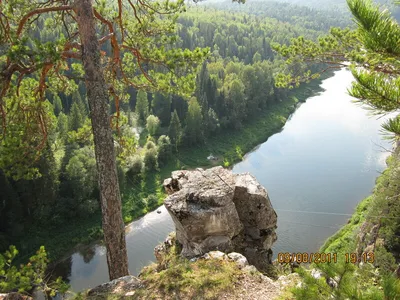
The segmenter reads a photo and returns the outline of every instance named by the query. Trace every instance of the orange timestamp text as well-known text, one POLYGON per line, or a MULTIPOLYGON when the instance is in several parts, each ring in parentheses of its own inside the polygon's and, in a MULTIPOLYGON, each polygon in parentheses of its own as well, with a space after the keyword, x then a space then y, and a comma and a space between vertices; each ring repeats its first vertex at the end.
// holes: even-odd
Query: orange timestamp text
MULTIPOLYGON (((291 253, 288 252, 284 253, 278 253, 278 258, 277 256, 278 263, 290 263, 294 262, 301 263, 315 263, 317 264, 322 263, 337 263, 339 256, 337 253, 306 253, 308 252, 300 253, 291 253)), ((344 261, 347 263, 373 263, 375 258, 373 252, 366 252, 361 254, 353 253, 345 253, 340 255, 344 255, 344 261)))

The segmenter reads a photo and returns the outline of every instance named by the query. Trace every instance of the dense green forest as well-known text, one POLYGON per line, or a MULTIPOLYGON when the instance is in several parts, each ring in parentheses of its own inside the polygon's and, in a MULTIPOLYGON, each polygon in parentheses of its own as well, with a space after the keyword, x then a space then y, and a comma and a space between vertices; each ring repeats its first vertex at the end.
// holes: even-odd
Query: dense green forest
MULTIPOLYGON (((319 24, 324 18, 320 12, 303 9, 293 9, 271 2, 269 6, 275 12, 271 16, 266 9, 258 15, 236 12, 228 12, 202 6, 192 7, 178 18, 175 46, 182 49, 209 48, 211 54, 198 70, 194 95, 188 98, 176 94, 150 93, 128 89, 118 108, 111 99, 111 114, 119 113, 114 133, 120 183, 122 193, 124 221, 128 222, 157 207, 164 197, 160 182, 170 170, 207 164, 205 151, 213 148, 219 164, 229 165, 242 157, 243 153, 283 125, 284 119, 272 117, 274 113, 287 115, 295 103, 288 95, 288 90, 275 88, 273 76, 279 70, 286 67, 283 62, 271 49, 271 42, 288 43, 292 37, 302 34, 314 40, 330 26, 341 26, 348 24, 341 19, 331 22, 322 28, 319 24), (223 136, 227 142, 235 132, 239 136, 248 122, 258 115, 266 117, 265 113, 271 113, 269 129, 243 148, 240 143, 223 145, 213 142, 223 136), (200 158, 190 153, 194 145, 200 145, 203 150, 200 158)), ((44 150, 36 160, 28 163, 16 153, 14 148, 4 144, 0 147, 2 158, 0 178, 2 188, 0 192, 0 249, 4 250, 10 244, 16 244, 24 257, 44 243, 50 251, 50 257, 58 257, 78 243, 101 238, 99 200, 99 195, 88 104, 85 86, 82 81, 76 80, 61 92, 63 82, 50 82, 51 90, 45 93, 51 124, 44 150)), ((49 42, 64 30, 55 31, 54 18, 36 18, 31 27, 31 35, 38 39, 49 42)), ((79 64, 69 64, 71 75, 82 72, 79 64)), ((293 67, 299 71, 306 69, 303 63, 293 67)), ((104 44, 102 51, 110 52, 110 44, 104 44)))
MULTIPOLYGON (((398 55, 397 39, 379 41, 381 34, 369 36, 372 27, 367 25, 362 39, 351 31, 331 30, 334 38, 317 40, 332 27, 356 27, 340 1, 324 5, 325 10, 285 3, 261 1, 242 5, 229 2, 192 5, 175 19, 162 18, 156 29, 165 29, 165 23, 172 22, 166 33, 153 45, 148 36, 152 32, 139 21, 137 32, 141 42, 152 45, 146 50, 150 58, 140 64, 141 56, 137 55, 137 66, 126 53, 122 72, 132 73, 133 85, 141 88, 127 87, 106 72, 107 84, 113 85, 109 114, 114 140, 122 202, 123 220, 127 223, 155 208, 163 202, 162 180, 171 170, 221 164, 227 167, 240 160, 247 151, 281 128, 302 97, 308 95, 303 85, 293 90, 292 77, 304 76, 309 86, 314 87, 311 74, 325 69, 327 54, 323 51, 343 50, 341 43, 333 43, 335 38, 352 37, 362 44, 351 44, 359 56, 334 53, 335 65, 345 59, 371 63, 379 73, 383 64, 395 64, 392 56, 398 55), (160 79, 159 93, 145 84, 148 74, 160 79), (188 69, 176 72, 170 80, 165 71, 184 64, 181 60, 188 60, 188 69), (159 73, 151 72, 151 63, 167 60, 156 68, 159 73), (276 78, 283 73, 289 74, 286 84, 276 78), (362 53, 373 48, 368 60, 363 61, 362 53), (306 59, 310 52, 314 61, 321 54, 322 60, 311 63, 306 59), (156 48, 163 42, 172 44, 160 50, 156 48), (209 154, 215 156, 215 161, 206 159, 209 154), (304 38, 311 41, 304 47, 304 38), (283 58, 291 56, 288 64, 283 58)), ((82 64, 67 62, 62 66, 68 79, 52 77, 46 78, 45 67, 42 76, 12 77, 12 95, 1 108, 13 113, 6 129, 4 111, 0 118, 3 137, 7 129, 10 138, 2 139, 0 145, 0 253, 13 244, 20 250, 19 260, 24 261, 36 250, 41 250, 30 260, 44 267, 47 261, 44 244, 52 260, 59 258, 75 246, 102 238, 100 202, 97 168, 99 163, 95 154, 91 115, 82 64), (33 135, 41 131, 45 138, 33 135), (40 101, 35 101, 33 94, 40 96, 40 101), (29 123, 36 118, 38 123, 29 123)), ((356 246, 366 246, 371 236, 363 236, 366 245, 354 244, 354 232, 362 226, 372 229, 378 226, 377 234, 386 241, 375 248, 377 271, 347 264, 327 265, 321 268, 330 277, 340 274, 339 298, 358 293, 360 297, 372 295, 377 299, 386 293, 398 294, 398 284, 392 276, 399 250, 398 195, 398 151, 389 159, 389 168, 378 182, 373 195, 361 204, 347 226, 326 242, 321 251, 352 252, 356 246), (355 277, 373 287, 365 292, 362 285, 351 286, 355 277), (381 222, 369 221, 377 211, 388 216, 381 222)), ((69 25, 60 26, 57 12, 33 18, 27 27, 31 38, 7 50, 5 40, 14 38, 0 32, 0 68, 19 56, 39 61, 46 55, 57 57, 57 50, 52 43, 60 37, 70 36, 69 25), (37 56, 32 58, 30 47, 35 49, 37 56)), ((398 84, 372 98, 367 93, 376 82, 369 74, 358 74, 358 84, 351 91, 354 96, 389 112, 397 108, 390 99, 398 96, 398 84)), ((303 277, 305 284, 294 289, 293 293, 301 300, 332 295, 328 283, 314 278, 302 267, 299 272, 303 277)), ((394 141, 400 140, 399 118, 385 124, 395 136, 394 141)), ((23 16, 26 11, 18 11, 20 3, 16 1, 2 16, 23 16)), ((113 43, 102 43, 101 53, 105 56, 115 52, 113 43)), ((116 8, 103 1, 98 9, 109 13, 116 8)), ((393 80, 398 78, 397 68, 383 69, 393 80)), ((14 247, 4 256, 11 260, 18 254, 14 247)), ((399 37, 398 25, 390 27, 389 34, 399 37)), ((30 278, 32 271, 28 263, 24 270, 30 278)), ((1 19, 0 29, 11 27, 1 19)), ((380 80, 377 85, 385 86, 388 80, 380 80)), ((1 255, 0 270, 6 265, 1 255)), ((381 33, 387 29, 382 21, 381 33)), ((398 16, 398 10, 394 9, 394 17, 398 16)))

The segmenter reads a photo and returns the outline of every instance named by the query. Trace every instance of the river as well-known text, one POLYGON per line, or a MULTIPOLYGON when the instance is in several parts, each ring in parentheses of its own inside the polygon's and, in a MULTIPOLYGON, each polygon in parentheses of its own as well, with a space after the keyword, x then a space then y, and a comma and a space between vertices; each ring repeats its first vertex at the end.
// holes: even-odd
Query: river
MULTIPOLYGON (((310 98, 300 106, 287 122, 282 131, 274 135, 245 156, 243 160, 232 168, 234 173, 247 172, 253 174, 268 191, 271 201, 278 214, 278 239, 273 248, 275 256, 279 252, 316 252, 326 239, 346 223, 358 202, 371 193, 377 176, 385 167, 385 160, 388 154, 382 148, 390 148, 390 144, 380 136, 379 131, 382 120, 368 115, 368 111, 353 103, 347 91, 353 76, 344 68, 322 82, 321 87, 325 90, 310 98)), ((161 213, 153 212, 127 226, 127 246, 131 273, 136 276, 142 267, 154 260, 153 249, 160 242, 175 228, 165 208, 161 207, 161 213)), ((54 273, 68 279, 73 291, 80 291, 108 281, 105 247, 98 245, 94 245, 73 254, 58 265, 54 273)))

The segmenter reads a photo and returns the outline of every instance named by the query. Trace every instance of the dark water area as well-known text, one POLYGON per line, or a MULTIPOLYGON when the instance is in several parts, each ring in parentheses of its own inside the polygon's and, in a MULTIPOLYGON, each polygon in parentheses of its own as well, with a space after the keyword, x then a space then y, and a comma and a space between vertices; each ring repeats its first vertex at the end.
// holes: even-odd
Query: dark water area
MULTIPOLYGON (((278 239, 273 248, 275 256, 280 252, 316 252, 325 240, 347 222, 356 205, 372 191, 376 178, 385 167, 385 160, 388 154, 382 148, 390 149, 390 144, 379 135, 380 125, 384 119, 369 116, 367 111, 354 103, 346 91, 352 80, 351 72, 343 69, 330 78, 323 81, 321 85, 324 91, 310 98, 296 110, 281 132, 276 134, 245 156, 244 160, 233 167, 234 173, 251 172, 267 190, 272 203, 278 214, 278 239)), ((136 276, 143 267, 154 260, 153 249, 175 228, 165 208, 161 207, 161 213, 153 212, 127 226, 127 242, 130 272, 136 276)), ((105 248, 100 245, 94 245, 77 252, 59 264, 53 272, 57 275, 62 275, 71 285, 72 290, 76 292, 93 287, 108 280, 105 248)))

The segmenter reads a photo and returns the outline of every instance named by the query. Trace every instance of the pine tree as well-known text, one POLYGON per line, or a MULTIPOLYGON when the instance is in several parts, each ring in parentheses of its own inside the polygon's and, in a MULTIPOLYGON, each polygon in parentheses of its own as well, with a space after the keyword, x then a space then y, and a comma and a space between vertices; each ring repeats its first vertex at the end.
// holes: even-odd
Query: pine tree
POLYGON ((147 93, 144 91, 139 91, 137 94, 137 100, 135 110, 138 116, 138 119, 139 123, 144 125, 146 121, 146 119, 149 114, 149 107, 147 93))
POLYGON ((64 140, 67 138, 67 134, 69 129, 68 126, 68 118, 65 114, 61 112, 58 117, 57 120, 57 132, 58 132, 61 139, 64 140))
POLYGON ((54 112, 56 116, 60 116, 58 115, 63 111, 63 107, 61 99, 58 95, 55 95, 53 101, 54 112))
POLYGON ((171 143, 175 146, 175 150, 177 150, 177 146, 180 144, 182 133, 182 129, 178 114, 176 110, 174 110, 171 120, 169 128, 169 132, 168 134, 171 140, 171 143))
POLYGON ((69 129, 72 130, 76 131, 83 126, 84 122, 84 118, 81 110, 78 103, 76 102, 75 101, 72 105, 70 114, 69 115, 69 129))
POLYGON ((159 93, 157 93, 153 95, 153 98, 151 103, 153 114, 159 118, 162 126, 165 126, 169 124, 171 116, 171 95, 165 96, 159 93))

